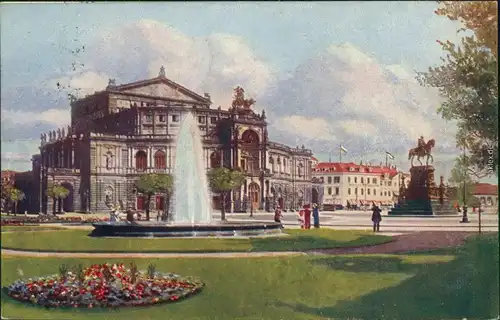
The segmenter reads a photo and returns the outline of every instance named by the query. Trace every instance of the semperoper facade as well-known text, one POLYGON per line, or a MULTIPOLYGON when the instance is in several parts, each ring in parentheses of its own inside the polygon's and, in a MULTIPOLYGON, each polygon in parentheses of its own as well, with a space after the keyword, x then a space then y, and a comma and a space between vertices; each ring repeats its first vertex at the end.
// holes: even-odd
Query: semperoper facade
MULTIPOLYGON (((204 158, 207 169, 222 166, 240 169, 246 173, 247 179, 240 189, 233 192, 225 205, 230 211, 270 210, 278 204, 285 208, 295 208, 305 203, 322 203, 323 186, 312 177, 312 152, 303 146, 294 148, 269 140, 265 112, 258 114, 252 110, 254 99, 245 99, 243 88, 236 87, 233 103, 228 110, 211 108, 210 94, 200 95, 168 79, 162 66, 157 78, 119 85, 112 79, 104 90, 75 101, 71 103, 71 126, 41 135, 40 155, 33 156, 34 175, 38 178, 41 212, 51 211, 53 201, 44 194, 49 183, 59 183, 70 190, 70 196, 56 204, 64 211, 90 212, 107 210, 107 204, 121 201, 131 208, 144 211, 145 197, 136 190, 135 182, 144 173, 173 173, 175 157, 175 144, 183 113, 194 112, 203 136, 204 158)), ((163 209, 163 197, 159 194, 151 204, 151 209, 163 209)), ((218 195, 213 194, 214 207, 219 207, 218 195)))

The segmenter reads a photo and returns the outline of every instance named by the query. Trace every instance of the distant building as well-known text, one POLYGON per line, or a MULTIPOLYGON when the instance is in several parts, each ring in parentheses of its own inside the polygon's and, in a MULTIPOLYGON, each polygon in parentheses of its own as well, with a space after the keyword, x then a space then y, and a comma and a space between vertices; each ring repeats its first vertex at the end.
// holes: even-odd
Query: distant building
POLYGON ((381 165, 377 166, 349 163, 344 163, 335 162, 331 163, 318 163, 313 170, 313 176, 323 182, 324 190, 324 194, 323 203, 326 204, 348 206, 346 205, 369 206, 374 202, 383 206, 392 206, 397 200, 401 184, 401 177, 404 175, 406 179, 404 183, 408 186, 409 174, 405 174, 399 171, 393 166, 386 167, 381 165))
POLYGON ((474 185, 473 194, 480 202, 483 209, 487 212, 493 211, 494 212, 498 212, 498 185, 495 185, 487 183, 478 183, 474 185))
MULTIPOLYGON (((60 209, 66 211, 103 211, 108 209, 108 204, 122 201, 130 208, 144 211, 147 197, 136 190, 135 183, 141 175, 148 173, 173 173, 176 148, 176 137, 179 130, 182 113, 193 112, 198 122, 203 141, 203 159, 207 169, 217 167, 239 168, 248 176, 240 189, 234 191, 225 204, 227 211, 271 210, 277 204, 287 208, 297 207, 304 203, 321 202, 322 186, 312 180, 312 152, 303 146, 295 148, 271 141, 268 136, 265 112, 258 114, 251 109, 254 100, 244 98, 243 89, 235 88, 235 101, 229 110, 211 108, 210 94, 200 95, 166 78, 163 67, 156 78, 120 85, 111 80, 105 89, 71 103, 71 126, 41 135, 40 155, 33 156, 33 171, 38 180, 41 213, 52 207, 51 200, 44 194, 50 182, 60 183, 70 190, 70 196, 57 204, 60 209)), ((164 201, 161 195, 156 195, 149 208, 163 210, 164 201)), ((215 209, 220 207, 219 196, 215 193, 212 198, 215 209)))

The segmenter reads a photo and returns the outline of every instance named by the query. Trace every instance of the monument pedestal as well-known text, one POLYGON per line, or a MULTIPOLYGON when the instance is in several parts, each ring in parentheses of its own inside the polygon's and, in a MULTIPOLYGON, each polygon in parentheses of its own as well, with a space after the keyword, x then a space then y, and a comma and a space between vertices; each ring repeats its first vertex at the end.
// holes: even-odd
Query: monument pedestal
POLYGON ((438 189, 434 180, 434 172, 435 170, 433 166, 418 166, 410 168, 411 179, 408 188, 405 193, 404 197, 405 199, 404 203, 397 207, 392 209, 388 214, 393 216, 416 215, 427 216, 456 214, 451 205, 448 201, 441 202, 435 199, 438 195, 438 189))

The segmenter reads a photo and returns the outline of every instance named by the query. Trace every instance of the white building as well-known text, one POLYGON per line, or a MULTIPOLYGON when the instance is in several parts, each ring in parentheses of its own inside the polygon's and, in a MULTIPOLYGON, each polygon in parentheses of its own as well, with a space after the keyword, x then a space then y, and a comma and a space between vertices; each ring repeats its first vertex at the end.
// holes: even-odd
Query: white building
POLYGON ((480 201, 482 210, 487 213, 498 213, 498 186, 496 185, 485 183, 478 183, 474 185, 473 195, 480 201))
POLYGON ((324 192, 323 203, 326 204, 348 206, 346 205, 369 206, 374 202, 383 206, 392 206, 397 200, 401 183, 401 175, 405 176, 405 184, 407 185, 409 181, 409 175, 398 171, 394 166, 389 167, 366 165, 352 163, 342 163, 334 162, 332 163, 318 163, 313 169, 313 176, 323 182, 324 186, 324 192))

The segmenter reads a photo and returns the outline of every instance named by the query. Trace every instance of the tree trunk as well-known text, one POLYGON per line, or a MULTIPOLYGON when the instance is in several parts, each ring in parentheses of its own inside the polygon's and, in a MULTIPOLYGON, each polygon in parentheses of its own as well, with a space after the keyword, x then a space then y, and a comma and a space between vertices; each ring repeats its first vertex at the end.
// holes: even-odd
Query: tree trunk
POLYGON ((17 201, 14 201, 14 215, 18 214, 17 213, 17 201))
POLYGON ((165 196, 164 213, 163 221, 169 221, 170 198, 170 194, 168 193, 166 193, 165 196))
POLYGON ((222 192, 221 193, 221 221, 225 221, 226 220, 225 211, 225 202, 226 198, 225 191, 224 191, 222 192))
POLYGON ((56 216, 56 198, 54 197, 52 197, 53 203, 52 208, 53 206, 52 210, 53 208, 53 215, 56 216))
POLYGON ((151 195, 148 195, 147 199, 146 210, 146 220, 149 221, 150 219, 150 207, 151 195))

